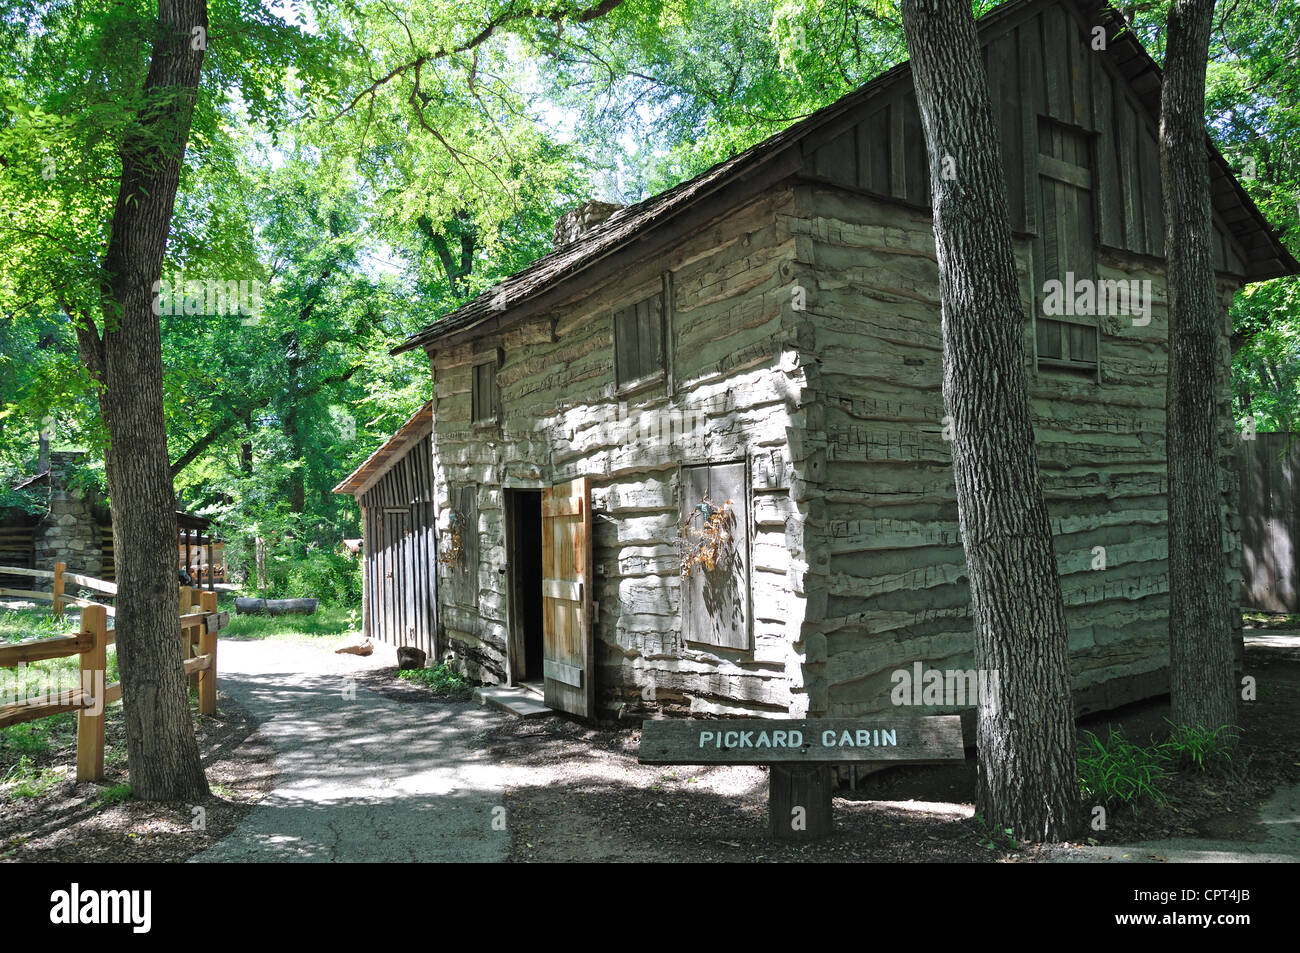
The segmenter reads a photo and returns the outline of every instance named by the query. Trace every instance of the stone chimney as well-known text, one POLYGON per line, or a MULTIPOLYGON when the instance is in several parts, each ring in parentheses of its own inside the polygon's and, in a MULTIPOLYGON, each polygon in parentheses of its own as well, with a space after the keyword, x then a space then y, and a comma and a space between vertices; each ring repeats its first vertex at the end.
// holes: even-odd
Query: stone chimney
POLYGON ((80 451, 56 452, 50 454, 48 477, 49 495, 49 512, 38 525, 33 536, 35 568, 50 570, 57 561, 65 562, 69 571, 98 577, 103 569, 102 539, 96 516, 94 494, 68 487, 67 470, 81 462, 86 454, 80 451))
POLYGON ((556 250, 570 244, 606 221, 624 206, 595 200, 589 200, 562 215, 555 223, 553 246, 556 250))

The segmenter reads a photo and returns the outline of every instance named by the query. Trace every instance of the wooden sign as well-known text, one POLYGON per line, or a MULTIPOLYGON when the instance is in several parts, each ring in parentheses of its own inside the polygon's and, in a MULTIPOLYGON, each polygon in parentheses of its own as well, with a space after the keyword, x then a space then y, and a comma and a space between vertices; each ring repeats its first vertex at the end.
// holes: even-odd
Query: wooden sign
POLYGON ((766 764, 781 763, 830 764, 852 762, 886 762, 929 763, 964 759, 960 717, 956 715, 858 719, 777 720, 773 719, 717 720, 644 720, 638 761, 647 764, 766 764))

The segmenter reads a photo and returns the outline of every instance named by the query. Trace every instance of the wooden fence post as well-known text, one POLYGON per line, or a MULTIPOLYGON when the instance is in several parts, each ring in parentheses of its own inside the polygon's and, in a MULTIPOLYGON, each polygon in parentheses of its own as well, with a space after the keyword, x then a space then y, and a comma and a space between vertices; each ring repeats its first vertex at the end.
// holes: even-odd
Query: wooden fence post
POLYGON ((77 781, 102 781, 104 776, 104 755, 107 675, 106 612, 102 606, 86 606, 81 613, 81 634, 92 636, 92 645, 81 653, 80 662, 81 687, 83 692, 93 694, 93 706, 82 708, 78 715, 77 754, 77 781))
POLYGON ((62 617, 65 582, 63 576, 66 569, 66 562, 56 562, 54 569, 53 590, 52 597, 54 617, 62 617))
MULTIPOLYGON (((198 673, 199 714, 213 715, 216 711, 217 677, 217 657, 218 631, 205 623, 199 637, 199 654, 208 656, 210 660, 209 666, 198 673)), ((218 595, 214 592, 202 592, 200 596, 200 606, 205 613, 216 613, 218 609, 218 595)))

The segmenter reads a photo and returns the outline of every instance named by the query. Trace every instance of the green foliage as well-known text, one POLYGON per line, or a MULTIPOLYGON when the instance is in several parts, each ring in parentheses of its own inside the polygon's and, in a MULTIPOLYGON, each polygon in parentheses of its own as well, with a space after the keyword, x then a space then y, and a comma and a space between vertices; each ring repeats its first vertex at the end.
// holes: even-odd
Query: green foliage
POLYGON ((999 829, 991 825, 982 815, 977 813, 972 817, 978 831, 976 838, 980 846, 988 850, 1001 850, 1016 851, 1020 849, 1019 843, 1015 837, 1011 827, 999 829))
POLYGON ((36 766, 30 756, 22 755, 0 778, 0 787, 9 798, 14 800, 44 796, 53 785, 63 779, 62 773, 56 769, 36 766))
POLYGON ((129 799, 131 795, 131 785, 127 782, 106 787, 98 796, 98 802, 104 806, 112 805, 122 803, 129 799))
POLYGON ((1170 737, 1160 745, 1161 754, 1175 767, 1193 769, 1202 773, 1224 774, 1232 768, 1241 731, 1238 726, 1221 726, 1215 729, 1209 729, 1197 726, 1177 725, 1167 719, 1171 729, 1170 737))
POLYGON ((397 673, 398 677, 404 680, 417 682, 431 689, 435 695, 453 700, 465 700, 472 696, 472 685, 461 675, 443 663, 435 667, 427 668, 402 670, 397 673))
POLYGON ((270 639, 308 643, 331 648, 355 630, 355 615, 343 609, 322 607, 315 615, 290 615, 276 616, 232 614, 230 625, 222 631, 222 638, 249 640, 270 639))
POLYGON ((1081 789, 1085 800, 1106 805, 1125 804, 1147 799, 1162 807, 1169 805, 1169 798, 1160 787, 1171 775, 1165 754, 1157 748, 1147 748, 1132 744, 1112 725, 1104 742, 1092 731, 1086 731, 1078 754, 1081 789))
POLYGON ((341 555, 333 550, 316 549, 301 557, 276 556, 273 564, 268 565, 269 598, 319 598, 323 605, 347 607, 359 604, 361 597, 361 561, 353 557, 341 555))

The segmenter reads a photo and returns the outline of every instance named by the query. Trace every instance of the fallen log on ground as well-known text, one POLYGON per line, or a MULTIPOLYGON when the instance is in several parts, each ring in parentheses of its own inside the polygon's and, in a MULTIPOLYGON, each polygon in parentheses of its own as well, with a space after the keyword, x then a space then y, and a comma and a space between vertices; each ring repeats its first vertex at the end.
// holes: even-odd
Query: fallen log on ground
POLYGON ((316 614, 319 599, 313 598, 278 599, 236 598, 236 613, 241 614, 277 616, 288 614, 316 614))

